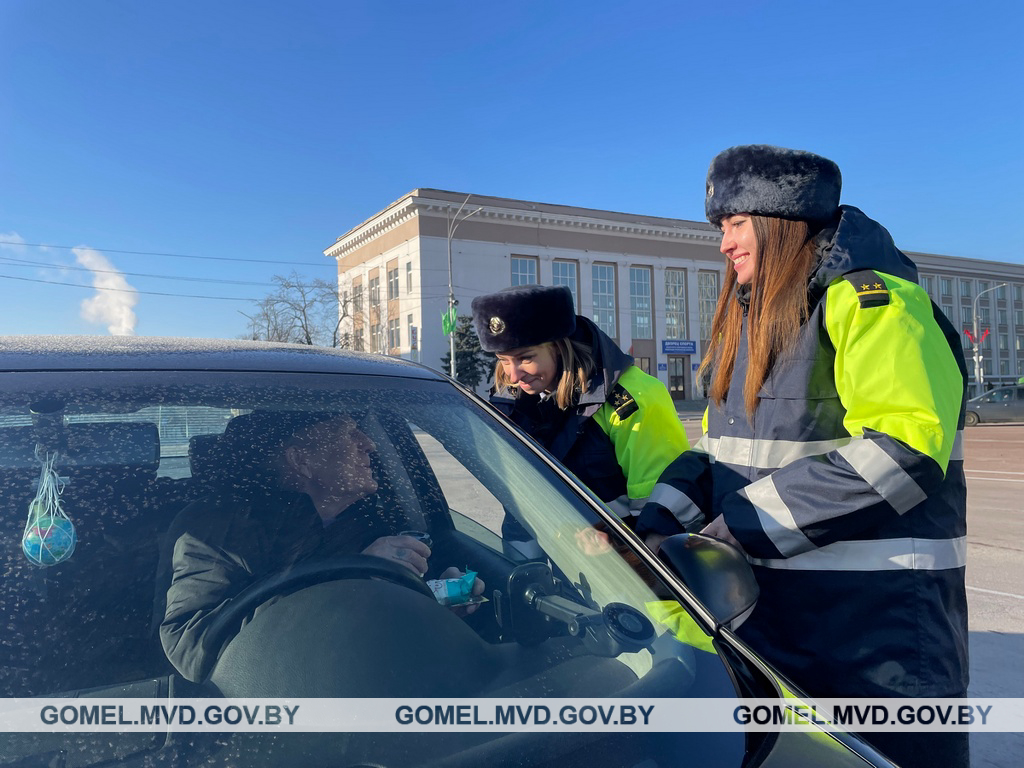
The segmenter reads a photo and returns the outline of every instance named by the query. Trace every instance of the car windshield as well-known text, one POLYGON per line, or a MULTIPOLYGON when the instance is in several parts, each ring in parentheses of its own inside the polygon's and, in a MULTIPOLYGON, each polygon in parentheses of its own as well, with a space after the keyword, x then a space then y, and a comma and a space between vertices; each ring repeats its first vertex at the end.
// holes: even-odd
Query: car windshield
MULTIPOLYGON (((486 408, 444 381, 332 374, 107 371, 4 374, 0 395, 0 495, 4 508, 0 651, 0 687, 8 697, 90 696, 495 697, 735 697, 729 673, 698 623, 564 476, 486 408), (454 596, 417 594, 416 574, 367 552, 377 541, 416 530, 429 536, 428 582, 454 596), (536 543, 531 556, 502 535, 512 525, 536 543), (486 586, 478 597, 466 593, 467 579, 444 574, 474 572, 486 586), (315 490, 301 484, 322 470, 325 478, 315 490), (449 605, 471 596, 475 610, 449 605), (299 482, 284 481, 291 465, 299 482)), ((745 745, 738 734, 646 733, 627 738, 546 735, 544 749, 567 755, 562 764, 657 765, 698 747, 739 765, 745 745)), ((478 749, 482 762, 531 765, 508 756, 510 734, 389 735, 368 733, 327 739, 317 749, 344 760, 333 764, 416 764, 409 754, 478 749)), ((76 765, 89 765, 146 754, 170 760, 168 742, 148 737, 115 746, 95 733, 76 765)), ((266 750, 260 734, 236 734, 231 745, 187 733, 176 743, 188 762, 221 758, 246 738, 266 750)), ((60 733, 12 742, 5 757, 29 760, 59 749, 60 733)), ((311 758, 283 751, 277 762, 305 766, 311 758)))

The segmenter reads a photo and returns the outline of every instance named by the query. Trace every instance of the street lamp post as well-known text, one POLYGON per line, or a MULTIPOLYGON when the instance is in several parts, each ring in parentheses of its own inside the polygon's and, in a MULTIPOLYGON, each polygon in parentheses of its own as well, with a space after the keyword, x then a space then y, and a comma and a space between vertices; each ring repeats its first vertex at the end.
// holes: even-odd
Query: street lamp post
MULTIPOLYGON (((454 295, 453 280, 452 240, 456 230, 461 223, 482 210, 481 206, 459 219, 460 215, 472 196, 467 194, 467 197, 453 217, 451 215, 451 205, 447 209, 447 245, 448 267, 448 287, 449 291, 448 302, 448 312, 450 317, 456 304, 454 295)), ((450 335, 450 377, 456 379, 456 373, 455 325, 453 326, 450 335)))
POLYGON ((978 292, 972 303, 972 314, 973 336, 972 340, 975 371, 975 379, 978 389, 977 394, 982 394, 984 390, 984 377, 982 369, 982 359, 980 347, 981 339, 979 335, 977 306, 978 300, 983 294, 996 290, 1001 287, 1005 287, 1008 283, 1000 283, 989 288, 978 292))

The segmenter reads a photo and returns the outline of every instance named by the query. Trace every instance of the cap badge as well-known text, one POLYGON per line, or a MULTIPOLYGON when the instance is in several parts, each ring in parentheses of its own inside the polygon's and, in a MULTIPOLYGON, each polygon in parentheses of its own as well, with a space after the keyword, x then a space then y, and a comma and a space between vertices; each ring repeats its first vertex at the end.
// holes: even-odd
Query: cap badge
POLYGON ((506 328, 505 322, 499 317, 495 316, 490 318, 489 323, 489 328, 492 334, 501 334, 506 328))

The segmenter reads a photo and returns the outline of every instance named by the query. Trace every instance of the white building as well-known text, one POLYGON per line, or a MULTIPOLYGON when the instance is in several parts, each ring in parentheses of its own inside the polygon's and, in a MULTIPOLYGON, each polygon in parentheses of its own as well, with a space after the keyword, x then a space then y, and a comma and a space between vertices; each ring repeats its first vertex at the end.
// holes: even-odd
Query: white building
MULTIPOLYGON (((343 330, 353 348, 405 357, 439 370, 449 347, 441 326, 451 286, 461 315, 469 315, 472 297, 521 283, 563 284, 572 289, 578 312, 591 318, 637 360, 637 364, 663 381, 676 398, 698 399, 693 376, 706 344, 724 270, 718 231, 706 223, 418 188, 341 236, 323 253, 337 261, 343 330)), ((918 265, 922 284, 958 328, 972 330, 976 311, 980 330, 991 329, 979 348, 984 385, 1011 383, 1024 373, 1024 266, 908 252, 918 265)), ((973 375, 972 344, 963 337, 973 375)))

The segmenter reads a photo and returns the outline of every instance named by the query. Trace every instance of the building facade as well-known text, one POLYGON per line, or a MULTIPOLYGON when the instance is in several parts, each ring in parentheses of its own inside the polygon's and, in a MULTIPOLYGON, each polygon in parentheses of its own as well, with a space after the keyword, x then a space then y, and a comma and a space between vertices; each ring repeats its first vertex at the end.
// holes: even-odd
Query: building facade
MULTIPOLYGON (((664 382, 676 399, 697 399, 702 396, 694 375, 708 343, 711 321, 725 270, 718 230, 706 223, 427 189, 416 189, 340 237, 323 253, 337 262, 343 338, 352 349, 404 357, 440 370, 450 344, 441 327, 452 291, 460 315, 468 315, 473 297, 518 284, 566 285, 571 289, 578 312, 591 318, 637 360, 639 366, 664 382)), ((972 332, 963 338, 974 382, 974 347, 969 336, 983 337, 977 347, 980 389, 1016 381, 1024 372, 1024 266, 907 252, 918 263, 922 285, 957 328, 972 332)))

